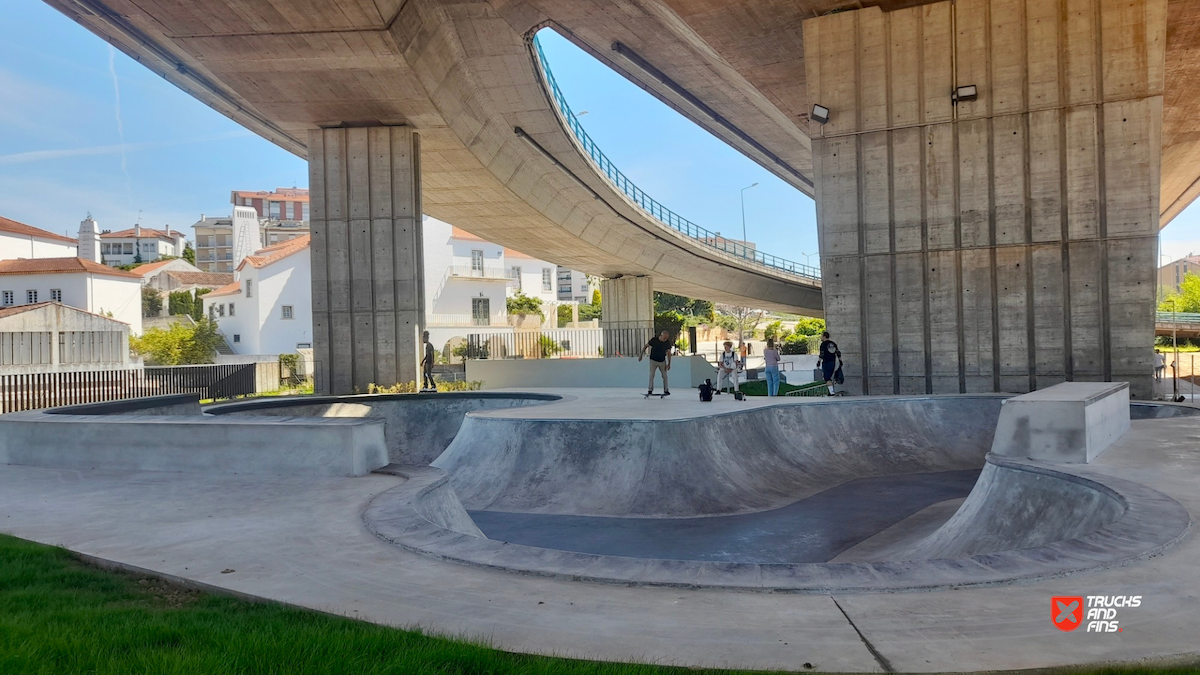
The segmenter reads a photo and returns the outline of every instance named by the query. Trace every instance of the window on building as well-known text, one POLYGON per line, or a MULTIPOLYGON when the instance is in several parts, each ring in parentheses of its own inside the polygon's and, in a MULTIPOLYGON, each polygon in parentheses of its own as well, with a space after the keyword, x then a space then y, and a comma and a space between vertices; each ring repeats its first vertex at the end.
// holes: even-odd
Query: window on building
POLYGON ((236 343, 240 343, 240 334, 234 334, 233 337, 233 342, 236 343))
POLYGON ((247 279, 245 283, 245 297, 248 299, 254 296, 252 294, 253 286, 253 280, 247 279))
POLYGON ((61 289, 51 289, 50 293, 52 301, 57 302, 62 302, 62 293, 61 289))
POLYGON ((27 290, 27 304, 33 304, 38 302, 38 290, 27 290))
POLYGON ((472 298, 472 319, 473 325, 484 326, 490 325, 490 298, 472 298))
POLYGON ((549 268, 543 268, 542 273, 542 290, 548 292, 553 291, 553 283, 552 270, 549 268))
POLYGON ((232 303, 229 303, 228 313, 230 317, 236 316, 235 315, 235 303, 230 302, 232 303))
POLYGON ((521 267, 515 266, 510 269, 510 276, 515 282, 515 287, 516 291, 521 292, 523 288, 522 286, 521 271, 521 267))
POLYGON ((297 350, 302 349, 308 349, 312 348, 312 344, 310 343, 297 343, 296 348, 297 350))
POLYGON ((274 219, 281 219, 281 203, 273 201, 269 203, 269 209, 270 217, 274 219))
POLYGON ((127 242, 123 244, 123 254, 130 255, 134 254, 133 246, 133 242, 127 242))
POLYGON ((12 306, 14 303, 14 292, 10 290, 5 290, 7 291, 3 291, 2 298, 2 304, 5 306, 12 306))
POLYGON ((310 219, 310 206, 307 202, 302 205, 302 220, 307 221, 310 219))
POLYGON ((111 252, 110 243, 101 243, 101 254, 110 254, 111 252))
POLYGON ((220 318, 225 316, 225 304, 221 304, 217 306, 217 314, 220 318))
POLYGON ((281 306, 281 318, 285 320, 293 319, 293 306, 283 305, 285 306, 281 306))
POLYGON ((471 250, 471 270, 473 275, 482 276, 484 268, 484 256, 482 250, 471 250))

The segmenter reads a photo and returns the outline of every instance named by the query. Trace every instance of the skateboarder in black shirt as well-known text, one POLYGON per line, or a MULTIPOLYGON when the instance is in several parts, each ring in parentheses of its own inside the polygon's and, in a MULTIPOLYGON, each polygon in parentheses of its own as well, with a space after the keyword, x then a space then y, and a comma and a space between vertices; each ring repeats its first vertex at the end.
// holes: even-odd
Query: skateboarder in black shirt
POLYGON ((670 351, 672 344, 669 331, 663 329, 657 337, 650 339, 644 347, 638 358, 639 363, 649 349, 650 359, 649 382, 647 396, 652 395, 654 390, 654 378, 656 370, 661 372, 664 392, 661 396, 670 396, 668 381, 668 372, 670 368, 671 356, 670 351))

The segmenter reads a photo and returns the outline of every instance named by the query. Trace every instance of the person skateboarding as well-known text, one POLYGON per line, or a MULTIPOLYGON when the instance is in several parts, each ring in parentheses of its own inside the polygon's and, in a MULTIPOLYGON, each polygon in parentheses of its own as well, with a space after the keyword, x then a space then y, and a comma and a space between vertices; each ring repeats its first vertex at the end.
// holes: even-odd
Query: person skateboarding
POLYGON ((647 397, 654 394, 655 371, 661 372, 663 384, 663 397, 670 395, 668 383, 668 372, 670 368, 672 344, 669 331, 664 329, 656 337, 652 337, 643 348, 638 358, 639 363, 645 357, 648 349, 650 354, 649 383, 647 397))
POLYGON ((822 332, 822 340, 820 344, 818 358, 829 396, 835 396, 834 383, 835 371, 839 369, 841 364, 841 353, 836 343, 831 340, 829 332, 822 332))
POLYGON ((430 333, 424 330, 422 337, 424 348, 424 355, 421 362, 423 373, 422 391, 436 391, 436 385, 433 378, 433 369, 435 358, 435 351, 433 346, 430 341, 430 333))

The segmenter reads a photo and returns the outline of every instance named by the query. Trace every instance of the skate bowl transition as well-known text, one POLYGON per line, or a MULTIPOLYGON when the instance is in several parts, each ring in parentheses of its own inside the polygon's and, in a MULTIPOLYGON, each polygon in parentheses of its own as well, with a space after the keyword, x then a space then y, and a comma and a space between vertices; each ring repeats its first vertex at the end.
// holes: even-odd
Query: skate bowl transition
MULTIPOLYGON (((1054 464, 989 454, 1004 395, 790 401, 710 415, 672 419, 574 419, 538 412, 568 403, 468 413, 450 445, 429 466, 390 466, 383 470, 408 480, 375 498, 362 515, 368 528, 383 540, 433 558, 520 573, 609 583, 802 592, 889 592, 1008 583, 1113 567, 1158 554, 1187 535, 1191 520, 1183 506, 1155 490, 1076 465, 1054 464)), ((1130 417, 1141 420, 1196 413, 1189 409, 1134 403, 1130 417)))

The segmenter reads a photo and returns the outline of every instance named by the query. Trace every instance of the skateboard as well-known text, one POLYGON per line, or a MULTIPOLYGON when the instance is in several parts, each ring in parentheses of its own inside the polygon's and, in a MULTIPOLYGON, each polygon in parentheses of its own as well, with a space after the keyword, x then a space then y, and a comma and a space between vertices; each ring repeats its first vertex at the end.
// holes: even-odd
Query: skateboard
POLYGON ((648 393, 643 395, 643 399, 647 399, 652 396, 662 399, 668 394, 664 394, 648 393))

